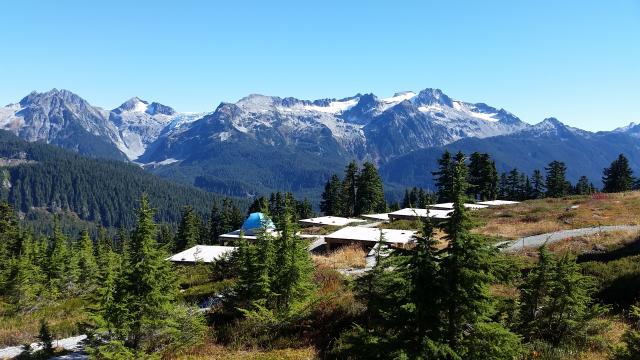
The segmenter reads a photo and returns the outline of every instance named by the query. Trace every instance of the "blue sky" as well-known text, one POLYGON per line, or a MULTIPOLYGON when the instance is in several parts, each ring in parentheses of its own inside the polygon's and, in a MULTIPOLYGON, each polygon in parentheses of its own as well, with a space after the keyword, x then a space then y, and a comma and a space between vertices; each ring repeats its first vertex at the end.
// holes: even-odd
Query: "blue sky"
POLYGON ((337 1, 104 1, 44 1, 12 0, 0 4, 0 105, 17 101, 32 90, 44 91, 54 87, 72 90, 95 105, 112 108, 133 96, 164 103, 182 111, 211 111, 222 101, 235 101, 251 92, 308 99, 348 96, 369 91, 384 97, 399 91, 436 87, 456 99, 503 107, 531 124, 553 115, 568 124, 591 130, 607 130, 640 119, 640 1, 367 1, 357 2, 337 1))

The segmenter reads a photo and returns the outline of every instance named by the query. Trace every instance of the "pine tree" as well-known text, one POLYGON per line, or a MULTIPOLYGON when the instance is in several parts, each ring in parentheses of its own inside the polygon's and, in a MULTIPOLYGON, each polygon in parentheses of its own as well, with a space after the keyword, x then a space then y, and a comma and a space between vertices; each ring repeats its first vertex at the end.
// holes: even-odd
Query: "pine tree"
POLYGON ((218 201, 214 201, 211 208, 207 225, 208 225, 208 244, 217 244, 219 236, 224 233, 222 230, 222 216, 220 206, 218 201))
POLYGON ((14 212, 7 202, 2 202, 0 205, 0 295, 5 294, 5 289, 9 289, 9 283, 12 275, 11 274, 13 270, 13 260, 20 251, 21 249, 20 237, 17 223, 17 219, 14 212))
POLYGON ((354 215, 357 215, 386 212, 386 203, 384 196, 382 181, 374 164, 370 162, 365 162, 357 179, 357 196, 354 215))
POLYGON ((50 292, 51 297, 55 298, 60 294, 68 290, 68 284, 67 280, 69 275, 73 275, 68 273, 69 267, 69 253, 67 243, 67 239, 62 233, 60 229, 59 222, 56 220, 54 227, 53 235, 51 239, 47 254, 46 265, 46 271, 48 279, 50 292))
POLYGON ((554 160, 545 168, 547 172, 545 183, 547 190, 546 195, 550 197, 562 197, 567 195, 570 185, 566 179, 566 165, 562 162, 556 161, 554 160))
POLYGON ((540 249, 539 261, 521 286, 521 304, 520 308, 521 330, 526 339, 547 341, 555 346, 585 337, 586 323, 602 312, 601 308, 592 305, 590 294, 592 290, 592 283, 588 277, 584 276, 574 258, 569 255, 563 255, 559 260, 544 247, 540 249))
POLYGON ((296 201, 295 210, 295 218, 297 222, 297 220, 311 218, 315 216, 315 214, 313 210, 311 202, 309 199, 306 198, 301 201, 296 201))
POLYGON ((231 199, 225 198, 222 204, 221 216, 220 227, 220 234, 224 234, 238 229, 242 224, 244 217, 241 212, 239 208, 235 205, 231 199))
POLYGON ((592 191, 592 187, 587 177, 585 176, 581 176, 576 184, 575 189, 575 194, 580 195, 588 195, 593 193, 592 191))
POLYGON ((499 189, 498 194, 501 199, 505 199, 512 200, 509 196, 509 190, 507 173, 503 172, 500 177, 499 184, 499 189))
POLYGON ((629 165, 628 159, 622 154, 620 154, 617 159, 613 161, 609 167, 604 169, 602 179, 604 192, 619 192, 628 191, 633 188, 634 180, 633 173, 629 165))
POLYGON ((334 216, 341 215, 342 209, 342 197, 341 199, 342 187, 339 177, 334 173, 325 185, 324 191, 322 195, 322 199, 320 205, 320 210, 325 214, 323 215, 334 216))
POLYGON ((475 152, 470 156, 469 171, 469 182, 470 186, 468 190, 468 195, 474 199, 483 200, 492 200, 497 197, 498 183, 498 177, 495 162, 491 160, 489 155, 475 152))
POLYGON ((98 270, 96 260, 94 255, 93 242, 89 236, 89 232, 85 230, 82 234, 76 250, 78 259, 79 273, 79 283, 83 291, 91 291, 96 281, 98 270))
POLYGON ((292 218, 292 208, 286 207, 283 221, 281 227, 278 228, 279 234, 274 240, 275 257, 274 262, 274 273, 271 285, 271 290, 275 295, 275 300, 278 310, 287 312, 294 303, 301 300, 309 293, 311 286, 312 262, 307 247, 307 243, 297 236, 298 227, 296 222, 292 218))
POLYGON ((38 337, 37 337, 39 341, 42 348, 42 351, 46 357, 50 357, 54 354, 53 341, 54 340, 49 328, 48 324, 43 318, 40 322, 40 327, 38 337))
POLYGON ((186 206, 183 210, 182 217, 178 229, 175 242, 176 245, 174 251, 179 252, 192 247, 198 244, 200 240, 201 220, 199 216, 191 206, 186 206))
POLYGON ((350 217, 355 216, 356 212, 357 193, 358 175, 358 166, 355 161, 351 161, 348 165, 345 171, 345 176, 342 182, 341 200, 342 206, 342 216, 346 217, 350 217))
POLYGON ((447 324, 446 337, 449 345, 453 350, 458 350, 463 339, 464 324, 474 324, 482 320, 488 310, 489 305, 487 289, 489 278, 482 270, 487 260, 482 251, 482 246, 477 237, 469 234, 470 224, 466 208, 464 206, 465 198, 467 170, 464 161, 464 157, 460 152, 454 161, 453 174, 453 194, 454 210, 445 227, 446 237, 449 242, 446 259, 443 265, 443 269, 447 275, 445 281, 446 296, 449 300, 445 314, 447 324))
POLYGON ((15 274, 11 285, 13 301, 19 309, 24 310, 36 305, 38 299, 42 293, 44 288, 43 284, 45 277, 39 264, 37 244, 33 240, 31 234, 25 233, 22 242, 22 246, 19 257, 17 261, 15 274))
POLYGON ((166 256, 156 244, 156 227, 153 221, 153 210, 149 205, 146 195, 142 196, 140 203, 137 225, 131 236, 130 245, 121 276, 116 282, 113 300, 110 304, 101 304, 109 307, 103 310, 109 328, 113 328, 115 333, 119 340, 123 340, 127 346, 137 350, 146 350, 157 345, 145 341, 157 333, 166 331, 178 324, 173 324, 168 316, 173 310, 173 301, 177 293, 177 283, 172 271, 170 262, 165 261, 166 256))
POLYGON ((247 216, 248 215, 252 213, 261 212, 266 208, 268 208, 268 200, 263 196, 258 196, 260 197, 256 197, 249 207, 247 212, 247 216))
POLYGON ((541 171, 537 169, 533 171, 531 183, 531 193, 529 197, 533 199, 538 199, 544 197, 545 193, 545 181, 541 171))
POLYGON ((517 168, 513 168, 509 173, 507 177, 507 198, 514 200, 521 200, 522 189, 521 182, 521 175, 517 168))
POLYGON ((454 163, 448 150, 446 150, 438 161, 438 171, 431 173, 435 178, 435 184, 437 188, 437 193, 438 201, 443 202, 447 202, 453 200, 453 175, 454 163))

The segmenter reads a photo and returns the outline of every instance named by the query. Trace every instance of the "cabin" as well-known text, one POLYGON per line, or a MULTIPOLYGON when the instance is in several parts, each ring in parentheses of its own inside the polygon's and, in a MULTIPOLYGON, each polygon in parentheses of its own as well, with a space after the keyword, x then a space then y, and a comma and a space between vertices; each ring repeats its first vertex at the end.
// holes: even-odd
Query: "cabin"
POLYGON ((389 213, 380 213, 378 214, 369 214, 361 215, 360 217, 366 220, 371 221, 380 221, 387 222, 390 220, 389 217, 389 213))
POLYGON ((400 220, 417 220, 423 218, 430 218, 440 220, 450 218, 450 213, 454 210, 431 209, 409 208, 405 208, 394 212, 389 213, 388 216, 391 221, 400 220))
POLYGON ((324 216, 322 217, 311 218, 299 220, 299 224, 306 227, 311 226, 331 226, 340 227, 359 222, 365 222, 361 219, 348 218, 335 216, 324 216))
POLYGON ((519 202, 518 201, 500 200, 492 200, 490 201, 486 201, 478 202, 479 205, 485 205, 491 207, 503 206, 519 204, 519 202))
MULTIPOLYGON (((451 202, 447 203, 441 203, 427 206, 431 209, 442 210, 453 210, 455 205, 451 202)), ((475 210, 483 209, 488 207, 488 205, 481 204, 465 203, 464 206, 466 209, 475 210)))
POLYGON ((191 265, 198 263, 211 263, 233 252, 237 248, 229 246, 196 245, 196 246, 190 248, 169 257, 165 260, 171 261, 178 264, 191 265))
POLYGON ((413 242, 413 238, 417 231, 388 229, 382 229, 366 227, 348 226, 334 232, 325 236, 324 241, 326 242, 327 250, 330 250, 332 246, 337 246, 354 244, 358 244, 365 248, 371 248, 379 242, 382 236, 384 243, 392 247, 406 248, 413 242))

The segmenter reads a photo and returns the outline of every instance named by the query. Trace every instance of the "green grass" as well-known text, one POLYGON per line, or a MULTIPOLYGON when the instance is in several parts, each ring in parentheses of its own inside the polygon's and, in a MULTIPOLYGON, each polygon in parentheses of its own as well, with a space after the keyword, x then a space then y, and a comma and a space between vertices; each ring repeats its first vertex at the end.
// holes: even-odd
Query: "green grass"
POLYGON ((55 338, 61 338, 73 336, 79 334, 78 325, 88 320, 88 314, 84 307, 88 304, 84 300, 77 298, 73 298, 68 300, 42 307, 34 311, 25 313, 17 312, 8 304, 0 299, 0 346, 13 346, 35 341, 39 328, 41 319, 45 319, 48 323, 51 331, 55 338))

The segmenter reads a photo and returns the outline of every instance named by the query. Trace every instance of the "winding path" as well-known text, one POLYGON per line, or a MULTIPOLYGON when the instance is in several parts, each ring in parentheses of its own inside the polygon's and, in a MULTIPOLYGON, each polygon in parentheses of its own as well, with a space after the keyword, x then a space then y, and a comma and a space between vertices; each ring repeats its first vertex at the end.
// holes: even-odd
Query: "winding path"
POLYGON ((500 244, 510 244, 502 249, 507 252, 512 252, 523 249, 523 247, 539 247, 545 244, 549 244, 566 239, 579 236, 585 236, 597 234, 603 232, 626 231, 640 231, 640 226, 636 225, 614 225, 610 226, 601 226, 576 229, 564 230, 543 234, 525 237, 519 239, 511 242, 504 242, 500 244))

